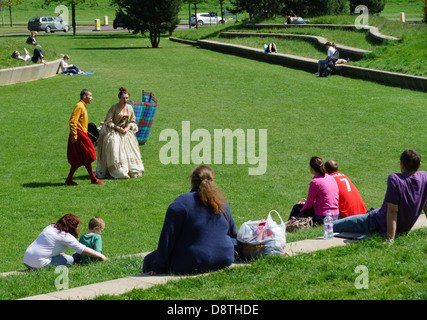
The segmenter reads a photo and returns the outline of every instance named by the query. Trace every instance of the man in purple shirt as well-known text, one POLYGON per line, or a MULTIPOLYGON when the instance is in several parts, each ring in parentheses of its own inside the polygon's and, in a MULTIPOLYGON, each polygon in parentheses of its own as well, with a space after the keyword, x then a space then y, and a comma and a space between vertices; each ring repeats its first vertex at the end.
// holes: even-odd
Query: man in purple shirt
POLYGON ((421 156, 416 150, 405 150, 400 157, 400 161, 401 173, 393 173, 389 175, 387 183, 387 189, 383 204, 380 208, 368 211, 367 214, 351 216, 334 222, 334 232, 372 233, 376 232, 386 236, 386 242, 393 243, 396 233, 408 232, 416 222, 423 209, 427 216, 427 172, 418 170, 421 164, 421 156))

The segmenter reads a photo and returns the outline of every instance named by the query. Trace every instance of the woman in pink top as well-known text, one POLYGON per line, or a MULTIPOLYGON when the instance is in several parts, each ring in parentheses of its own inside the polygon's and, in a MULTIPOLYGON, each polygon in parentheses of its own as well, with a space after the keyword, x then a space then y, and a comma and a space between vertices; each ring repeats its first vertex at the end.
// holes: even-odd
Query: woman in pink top
POLYGON ((291 215, 302 217, 312 216, 314 220, 314 222, 323 223, 323 219, 326 217, 327 211, 330 211, 332 219, 337 220, 339 213, 338 205, 339 195, 338 187, 334 178, 325 173, 323 160, 319 157, 312 157, 310 160, 310 171, 314 176, 310 184, 307 199, 304 199, 302 208, 296 213, 295 207, 292 211, 291 215))

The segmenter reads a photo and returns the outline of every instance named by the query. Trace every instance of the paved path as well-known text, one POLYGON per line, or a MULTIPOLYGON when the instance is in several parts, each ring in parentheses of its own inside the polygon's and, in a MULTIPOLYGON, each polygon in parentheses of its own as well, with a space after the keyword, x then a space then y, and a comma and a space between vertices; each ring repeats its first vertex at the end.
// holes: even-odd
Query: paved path
MULTIPOLYGON (((19 300, 73 300, 92 299, 101 295, 119 295, 130 291, 134 289, 146 289, 159 284, 163 284, 172 280, 178 280, 184 278, 208 275, 209 273, 199 275, 183 276, 157 275, 158 276, 150 276, 143 274, 97 283, 75 288, 27 297, 19 300)), ((301 253, 306 253, 345 245, 358 240, 349 240, 338 238, 334 238, 330 240, 325 240, 321 237, 293 242, 287 244, 287 253, 291 256, 301 253)), ((423 213, 413 228, 414 229, 427 227, 427 218, 423 213)), ((243 267, 247 265, 243 263, 232 264, 232 267, 243 267)), ((145 256, 148 253, 143 253, 139 255, 145 256)))

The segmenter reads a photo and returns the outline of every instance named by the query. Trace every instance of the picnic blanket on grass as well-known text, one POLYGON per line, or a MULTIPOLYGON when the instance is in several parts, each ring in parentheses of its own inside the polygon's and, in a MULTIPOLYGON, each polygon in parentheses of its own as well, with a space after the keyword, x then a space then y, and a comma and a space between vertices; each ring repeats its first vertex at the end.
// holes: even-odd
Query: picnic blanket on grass
POLYGON ((147 140, 149 136, 156 111, 157 107, 157 101, 152 93, 142 91, 142 101, 127 101, 133 108, 138 128, 138 132, 136 132, 137 139, 139 144, 143 145, 147 140))
POLYGON ((68 75, 66 74, 77 75, 90 75, 94 74, 94 71, 90 71, 90 72, 77 73, 65 72, 61 72, 61 74, 64 74, 68 75))

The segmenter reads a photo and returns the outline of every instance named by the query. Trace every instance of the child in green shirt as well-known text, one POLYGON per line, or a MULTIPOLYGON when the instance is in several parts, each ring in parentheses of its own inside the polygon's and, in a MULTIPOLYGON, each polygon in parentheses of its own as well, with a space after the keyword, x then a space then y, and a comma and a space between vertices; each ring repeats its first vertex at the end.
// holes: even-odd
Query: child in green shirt
MULTIPOLYGON (((81 236, 79 241, 83 244, 92 249, 98 252, 102 253, 102 240, 101 236, 102 232, 105 228, 105 223, 100 217, 94 216, 89 222, 89 229, 87 233, 81 236)), ((84 264, 90 261, 95 261, 98 259, 93 259, 87 256, 83 255, 82 254, 80 262, 84 264)), ((75 260, 78 260, 78 257, 75 257, 75 260)))

